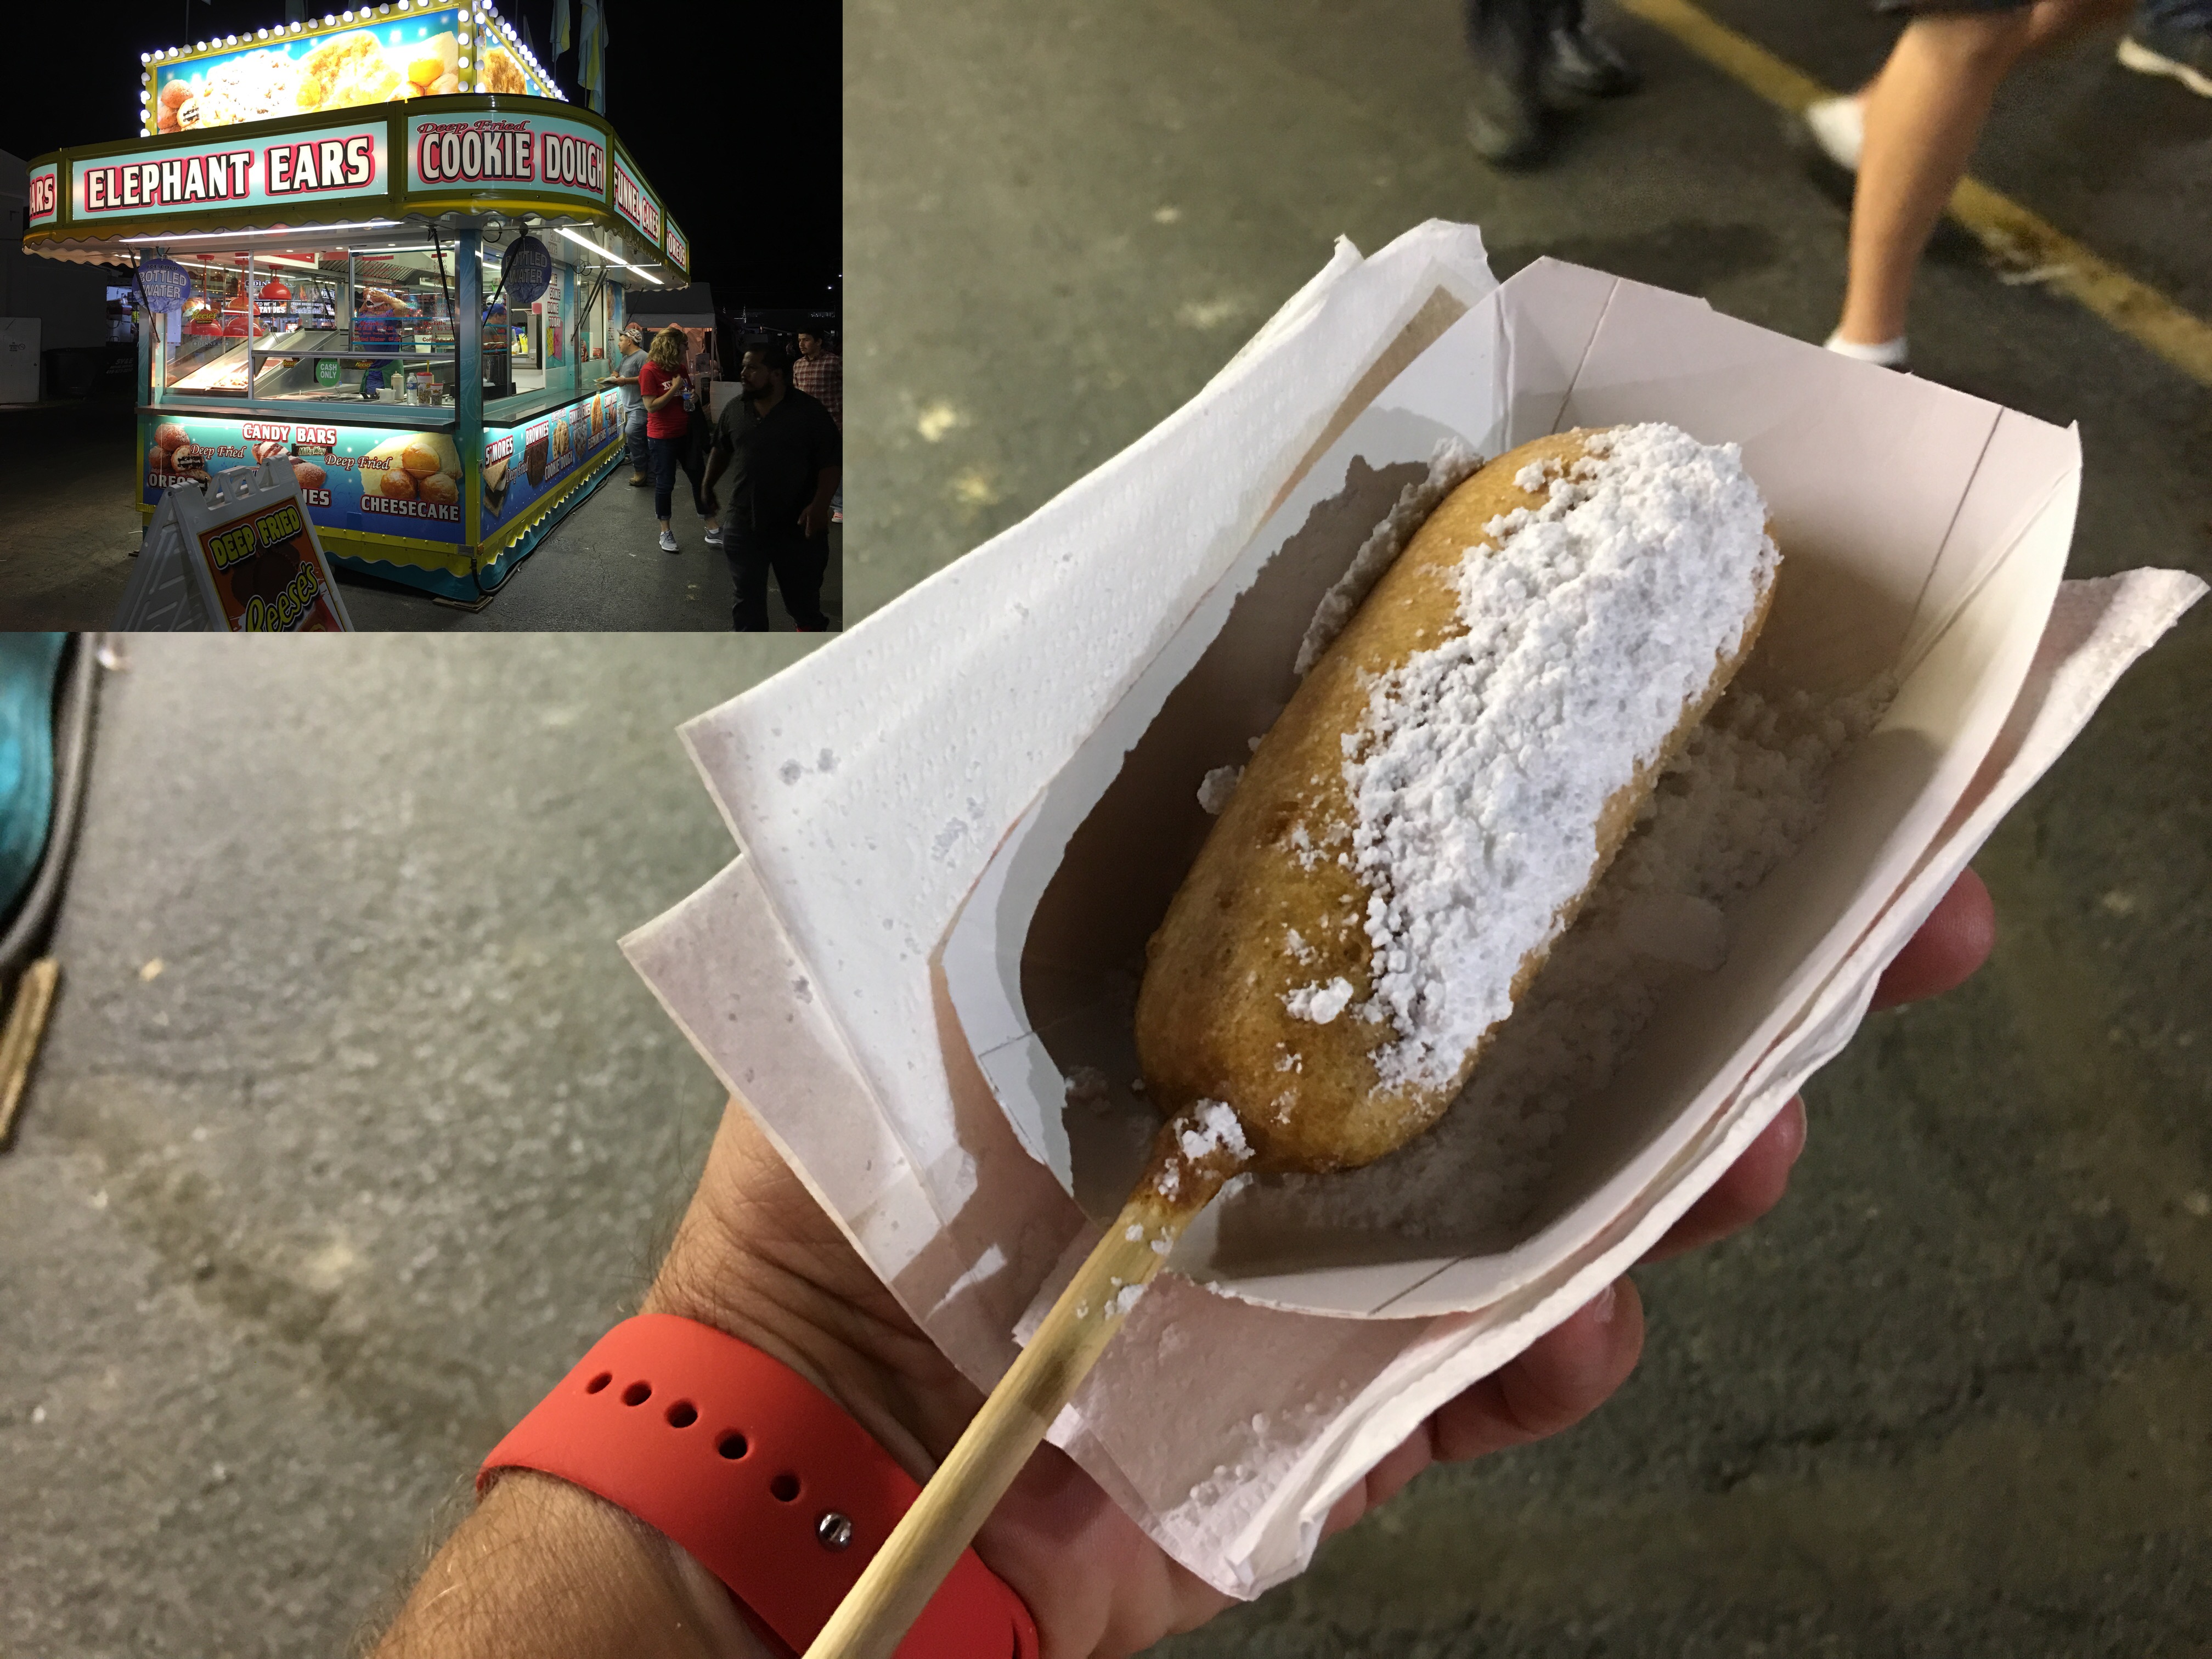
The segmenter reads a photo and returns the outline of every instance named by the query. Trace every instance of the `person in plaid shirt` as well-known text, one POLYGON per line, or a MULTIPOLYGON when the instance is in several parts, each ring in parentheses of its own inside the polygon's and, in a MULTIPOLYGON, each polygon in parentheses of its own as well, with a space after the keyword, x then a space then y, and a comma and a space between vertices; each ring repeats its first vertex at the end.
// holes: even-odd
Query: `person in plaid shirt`
POLYGON ((792 366, 791 384, 823 403, 842 430, 842 358, 830 349, 827 342, 820 335, 801 331, 797 337, 801 359, 792 366))

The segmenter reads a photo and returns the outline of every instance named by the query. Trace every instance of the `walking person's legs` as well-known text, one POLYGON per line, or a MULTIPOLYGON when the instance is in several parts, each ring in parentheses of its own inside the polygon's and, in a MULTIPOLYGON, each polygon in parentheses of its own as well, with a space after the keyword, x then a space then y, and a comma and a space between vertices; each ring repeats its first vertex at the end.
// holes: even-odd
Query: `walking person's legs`
POLYGON ((1904 362, 1907 305, 1915 272, 1923 248, 1961 176, 1986 119, 1996 90, 2021 54, 2032 28, 2028 7, 1921 14, 1907 27, 1869 94, 1850 228, 1849 277, 1841 320, 1829 343, 1848 354, 1894 365, 1904 362))
POLYGON ((826 534, 814 538, 775 544, 769 553, 780 594, 796 626, 802 630, 818 631, 827 629, 828 619, 820 605, 820 592, 827 562, 828 538, 826 534))
POLYGON ((648 439, 656 514, 659 525, 659 545, 663 551, 674 552, 679 550, 670 524, 678 439, 653 437, 648 439))
POLYGON ((1466 0, 1463 26, 1475 73, 1467 120, 1468 139, 1480 157, 1496 166, 1511 167, 1532 165, 1541 159, 1545 148, 1540 80, 1548 18, 1547 0, 1466 0))
POLYGON ((678 441, 680 447, 679 464, 689 482, 696 514, 703 519, 708 516, 702 491, 706 461, 705 448, 696 438, 688 436, 678 441))
POLYGON ((623 416, 623 433, 626 448, 632 471, 630 483, 633 486, 642 487, 647 484, 647 412, 640 406, 626 410, 623 416))
POLYGON ((767 586, 770 561, 760 546, 733 521, 723 526, 723 550, 732 576, 734 596, 732 623, 735 631, 769 631, 771 626, 767 605, 767 586))
POLYGON ((2171 77, 2199 95, 2212 99, 2212 0, 2141 0, 2133 22, 2117 49, 2119 64, 2138 72, 2171 77))
MULTIPOLYGON (((2057 50, 2084 33, 2130 14, 2137 0, 2036 0, 2028 9, 2029 27, 2020 56, 2023 60, 2057 50)), ((1879 76, 1852 93, 1820 101, 1804 110, 1802 120, 1812 141, 1831 161, 1848 170, 1856 170, 1863 146, 1865 104, 1879 76)), ((2212 0, 2165 0, 2165 3, 2212 8, 2212 0)))

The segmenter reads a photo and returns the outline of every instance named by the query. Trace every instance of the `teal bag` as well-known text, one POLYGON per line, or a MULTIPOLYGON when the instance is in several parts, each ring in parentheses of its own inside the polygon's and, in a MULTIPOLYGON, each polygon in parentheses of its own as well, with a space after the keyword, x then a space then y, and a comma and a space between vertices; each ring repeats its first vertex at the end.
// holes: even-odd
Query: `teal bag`
POLYGON ((53 706, 55 681, 66 634, 0 634, 0 921, 9 916, 35 874, 48 837, 54 799, 53 706))

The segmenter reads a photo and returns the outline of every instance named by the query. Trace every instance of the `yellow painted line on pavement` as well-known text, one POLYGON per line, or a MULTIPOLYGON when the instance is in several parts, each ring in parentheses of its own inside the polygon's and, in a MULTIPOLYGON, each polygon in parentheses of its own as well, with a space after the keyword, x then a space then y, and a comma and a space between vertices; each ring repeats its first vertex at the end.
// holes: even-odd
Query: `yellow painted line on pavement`
MULTIPOLYGON (((1949 211, 2005 268, 2036 273, 2034 279, 2063 292, 2201 384, 2212 387, 2212 325, 2060 231, 2017 202, 1971 177, 1962 180, 1951 198, 1949 211)), ((1836 92, 1685 0, 1617 0, 1624 10, 1674 35, 1689 49, 1772 104, 1793 114, 1836 92)))

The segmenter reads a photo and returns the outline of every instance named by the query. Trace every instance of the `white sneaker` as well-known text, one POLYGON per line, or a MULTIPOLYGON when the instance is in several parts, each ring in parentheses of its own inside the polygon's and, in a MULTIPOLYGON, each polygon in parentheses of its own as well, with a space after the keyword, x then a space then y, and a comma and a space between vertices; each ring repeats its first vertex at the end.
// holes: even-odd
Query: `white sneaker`
POLYGON ((1858 169, 1863 141, 1863 109, 1858 99, 1846 96, 1825 100, 1811 105, 1802 112, 1805 127, 1821 151, 1837 165, 1854 173, 1858 169))
POLYGON ((667 553, 678 553, 680 550, 678 543, 672 532, 665 531, 660 533, 659 545, 661 550, 667 553))
POLYGON ((1903 371, 1910 360, 1906 336, 1875 344, 1844 341, 1838 331, 1831 335, 1825 343, 1826 349, 1853 359, 1903 371))

